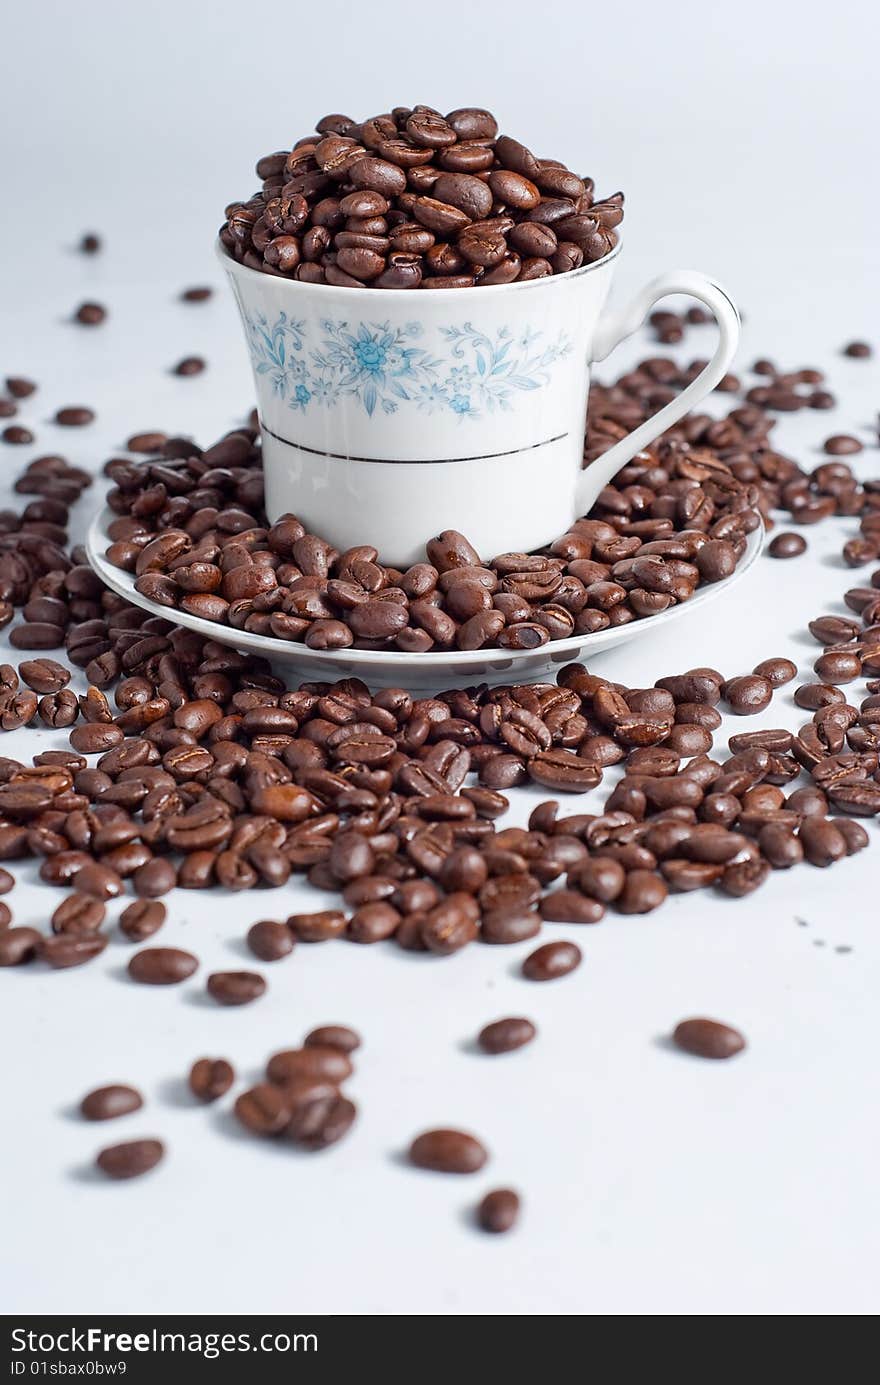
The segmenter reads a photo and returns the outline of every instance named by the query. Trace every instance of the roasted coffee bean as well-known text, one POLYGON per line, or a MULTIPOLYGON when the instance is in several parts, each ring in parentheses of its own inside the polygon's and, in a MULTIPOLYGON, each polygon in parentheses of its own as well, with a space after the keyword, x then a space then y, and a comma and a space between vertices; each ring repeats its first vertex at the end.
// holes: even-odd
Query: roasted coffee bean
POLYGON ((29 397, 37 390, 37 385, 31 380, 25 377, 6 377, 5 386, 7 390, 14 398, 19 399, 29 397))
POLYGON ((731 711, 738 715, 753 715, 765 709, 772 699, 772 685, 766 678, 757 674, 741 675, 724 683, 722 690, 724 698, 731 711))
POLYGON ((238 1006, 250 1003, 263 995, 267 989, 265 979, 257 973, 245 971, 211 973, 207 980, 207 992, 220 1004, 226 1006, 238 1006))
POLYGON ((758 664, 753 671, 754 674, 763 678, 774 688, 782 686, 791 681, 797 675, 797 666, 790 660, 780 657, 774 657, 765 660, 758 664))
POLYGON ((412 1141, 409 1150, 409 1161, 418 1168, 444 1173, 471 1174, 479 1171, 487 1163, 488 1155, 486 1149, 472 1134, 452 1129, 437 1129, 425 1132, 412 1141))
POLYGON ((532 1022, 524 1018, 510 1018, 496 1021, 486 1026, 480 1031, 477 1041, 480 1047, 485 1053, 494 1055, 509 1052, 524 1046, 536 1037, 537 1030, 532 1022))
POLYGON ((798 835, 805 859, 814 866, 827 867, 848 854, 846 841, 834 823, 826 818, 814 817, 806 817, 801 824, 798 835))
POLYGON ((355 1031, 345 1026, 337 1025, 324 1025, 313 1030, 306 1036, 303 1047, 334 1048, 341 1050, 345 1054, 349 1054, 361 1046, 361 1039, 355 1031))
POLYGON ((615 907, 621 912, 627 914, 640 914, 649 912, 658 907, 665 901, 668 891, 666 881, 654 871, 649 869, 635 869, 628 872, 623 890, 615 901, 615 907))
POLYGON ((82 325, 99 325, 105 321, 107 316, 107 309, 102 305, 95 302, 84 302, 77 309, 74 315, 75 320, 82 325))
POLYGON ((517 1193, 510 1189, 495 1189, 486 1194, 479 1204, 477 1211, 477 1221, 482 1230, 495 1234, 503 1234, 512 1229, 518 1219, 520 1210, 520 1199, 517 1193))
POLYGON ((767 551, 770 556, 777 559, 786 559, 799 556, 806 551, 807 544, 802 535, 790 532, 781 532, 773 537, 768 546, 767 551))
POLYGON ((292 1106, 283 1089, 270 1083, 261 1083, 239 1095, 234 1106, 235 1114, 241 1124, 254 1134, 265 1135, 278 1135, 288 1126, 292 1113, 292 1106))
POLYGON ((84 406, 66 406, 56 411, 54 422, 60 426, 71 427, 79 427, 87 425, 94 421, 95 415, 94 411, 84 406))
POLYGON ((105 1148, 97 1154, 96 1163, 100 1170, 109 1177, 118 1180, 140 1176, 154 1169, 164 1156, 165 1151, 163 1143, 156 1139, 140 1139, 105 1148))
MULTIPOLYGON (((108 944, 106 936, 92 932, 83 934, 65 933, 43 939, 39 949, 39 956, 54 969, 66 969, 82 965, 100 955, 108 944)), ((20 930, 8 930, 0 939, 8 939, 10 933, 20 930)))
POLYGON ((144 1104, 142 1095, 133 1087, 120 1084, 113 1084, 89 1092, 80 1102, 80 1111, 85 1118, 92 1121, 100 1121, 117 1118, 131 1113, 141 1108, 144 1104))
POLYGON ((62 665, 51 659, 24 660, 19 666, 18 672, 21 679, 28 687, 39 694, 54 694, 60 692, 70 681, 70 671, 62 665))
POLYGON ((156 900, 139 899, 130 904, 121 912, 119 924, 121 930, 130 941, 140 942, 153 935, 164 923, 167 911, 165 905, 156 900))
POLYGON ((317 1097, 313 1100, 295 1104, 286 1131, 287 1136, 301 1147, 311 1151, 322 1150, 336 1143, 348 1133, 356 1118, 356 1107, 350 1100, 337 1093, 317 1097))
POLYGON ((225 1059, 201 1058, 193 1064, 188 1077, 188 1084, 193 1095, 203 1102, 213 1102, 227 1093, 233 1084, 235 1075, 232 1065, 225 1059))
POLYGON ((511 909, 506 907, 500 909, 483 912, 480 930, 480 937, 483 942, 499 945, 506 945, 522 942, 536 936, 541 930, 542 916, 535 910, 525 907, 511 909))
POLYGON ((287 921, 287 925, 301 942, 319 942, 342 936, 346 930, 347 922, 345 914, 338 910, 329 910, 308 914, 293 915, 287 921))
POLYGON ((851 435, 835 435, 827 438, 822 448, 828 455, 837 456, 852 455, 863 451, 863 445, 859 440, 851 435))
POLYGON ((183 377, 188 377, 200 374, 206 369, 206 362, 202 357, 196 356, 189 356, 181 359, 173 368, 173 373, 178 376, 183 377))
POLYGON ((189 978, 198 969, 198 959, 191 954, 182 950, 168 947, 146 948, 132 956, 128 964, 128 973, 133 980, 150 985, 160 985, 177 984, 189 978))
POLYGON ((522 975, 528 979, 535 981, 547 981, 565 976, 577 968, 582 960, 582 953, 576 944, 562 941, 545 944, 529 955, 522 964, 522 975))
POLYGON ((539 161, 520 142, 498 134, 497 122, 489 112, 454 112, 447 118, 425 106, 374 117, 357 126, 347 119, 300 142, 288 153, 273 153, 256 162, 263 190, 248 202, 228 205, 220 239, 226 251, 251 268, 346 287, 368 284, 379 288, 454 287, 510 282, 577 268, 586 253, 595 260, 615 248, 615 228, 623 217, 622 194, 594 203, 589 185, 554 161, 539 161), (549 223, 565 220, 569 241, 560 247, 549 223), (524 227, 517 250, 507 253, 505 234, 524 227), (580 217, 574 211, 588 197, 593 215, 580 217), (383 265, 389 239, 404 255, 392 254, 383 265), (372 236, 382 243, 368 246, 352 237, 372 236), (465 272, 468 262, 476 266, 476 275, 465 272))
POLYGON ((37 956, 44 938, 35 928, 22 926, 23 927, 10 927, 0 930, 0 966, 4 967, 20 965, 32 960, 37 956))
POLYGON ((695 1056, 713 1059, 727 1059, 734 1056, 746 1047, 746 1041, 740 1032, 728 1025, 707 1018, 695 1018, 681 1021, 673 1032, 672 1039, 676 1046, 695 1056))
POLYGON ((80 935, 94 933, 100 928, 104 920, 106 911, 102 902, 85 894, 74 892, 59 904, 52 916, 51 924, 53 932, 57 934, 75 934, 80 935))
POLYGON ((247 944, 251 952, 263 962, 277 961, 288 955, 294 948, 294 939, 290 929, 285 923, 267 920, 253 924, 247 934, 247 944))
POLYGON ((9 425, 0 432, 0 438, 9 445, 29 445, 35 441, 34 434, 28 429, 20 425, 9 425))
POLYGON ((575 890, 567 889, 557 889, 542 899, 539 906, 540 916, 546 921, 590 924, 599 923, 605 914, 604 904, 575 890))

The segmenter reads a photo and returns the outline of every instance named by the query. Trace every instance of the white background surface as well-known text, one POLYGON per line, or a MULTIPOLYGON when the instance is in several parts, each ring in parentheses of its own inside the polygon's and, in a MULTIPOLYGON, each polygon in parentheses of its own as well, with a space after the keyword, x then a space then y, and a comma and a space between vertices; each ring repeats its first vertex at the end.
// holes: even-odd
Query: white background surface
MULTIPOLYGON (((98 963, 65 975, 34 968, 0 974, 5 1111, 1 1304, 8 1311, 684 1314, 851 1314, 876 1310, 876 1164, 877 824, 870 824, 873 850, 830 871, 781 872, 744 905, 693 894, 644 919, 608 918, 598 929, 550 928, 582 943, 585 964, 567 981, 535 988, 516 976, 523 949, 472 948, 448 961, 407 956, 392 948, 302 947, 270 972, 268 996, 240 1012, 221 1010, 202 998, 207 971, 247 964, 240 938, 251 921, 320 905, 318 894, 173 895, 161 942, 194 948, 204 965, 188 985, 158 992, 124 980, 130 945, 116 938, 98 963), (366 1038, 352 1086, 361 1119, 348 1141, 319 1157, 245 1138, 223 1108, 195 1109, 181 1082, 196 1056, 226 1054, 249 1080, 270 1052, 328 1020, 354 1024, 366 1038), (493 1154, 484 1173, 462 1181, 408 1170, 399 1155, 419 1129, 447 1122, 478 1131, 493 1154), (681 1017, 702 1012, 742 1026, 750 1048, 730 1065, 703 1064, 668 1050, 661 1039, 681 1017), (135 1185, 107 1185, 89 1171, 96 1147, 141 1134, 165 1138, 170 1154, 159 1172, 135 1185), (78 1121, 71 1109, 88 1088, 111 1079, 134 1082, 148 1097, 143 1112, 100 1128, 78 1121), (497 1060, 474 1055, 467 1044, 484 1022, 513 1012, 531 1015, 541 1035, 529 1050, 497 1060), (482 1238, 466 1224, 470 1208, 491 1185, 521 1189, 525 1216, 515 1236, 482 1238)), ((842 360, 838 347, 856 335, 879 340, 872 104, 877 25, 866 4, 620 7, 608 14, 573 3, 471 8, 462 23, 433 22, 437 10, 391 14, 340 3, 255 9, 227 3, 68 6, 53 0, 10 17, 0 60, 5 192, 0 270, 5 317, 1 372, 34 375, 41 391, 21 412, 39 436, 34 450, 2 448, 4 486, 29 456, 56 450, 97 468, 132 431, 155 427, 191 433, 204 443, 242 418, 253 400, 242 343, 210 246, 226 200, 251 192, 255 157, 290 143, 328 109, 362 116, 396 103, 490 104, 509 132, 627 194, 626 247, 615 288, 618 302, 647 276, 676 265, 708 270, 725 282, 748 316, 741 365, 759 356, 829 368, 841 408, 781 420, 779 444, 809 466, 827 432, 857 429, 867 442, 880 397, 876 364, 842 360), (68 402, 96 406, 99 422, 77 434, 47 422, 68 402), (112 318, 93 332, 64 321, 84 297, 107 302, 112 318), (181 307, 175 293, 193 281, 218 285, 216 302, 181 307), (106 253, 90 261, 71 252, 81 232, 93 227, 106 237, 106 253), (203 377, 178 381, 166 369, 191 352, 211 362, 203 377)), ((600 671, 635 685, 700 662, 740 673, 770 654, 789 653, 805 670, 818 652, 803 627, 855 582, 836 556, 852 522, 809 530, 810 556, 786 565, 763 560, 725 606, 606 657, 600 671)), ((11 897, 16 922, 45 926, 55 902, 27 864, 11 897)), ((4 737, 2 754, 29 756, 65 737, 35 730, 4 737)), ((803 721, 785 691, 766 714, 729 730, 803 721)), ((705 328, 685 342, 681 359, 707 354, 705 328)), ((880 471, 874 447, 855 460, 860 476, 880 471)), ((513 823, 545 794, 516 794, 513 823)), ((98 496, 95 490, 78 507, 80 533, 98 496)))

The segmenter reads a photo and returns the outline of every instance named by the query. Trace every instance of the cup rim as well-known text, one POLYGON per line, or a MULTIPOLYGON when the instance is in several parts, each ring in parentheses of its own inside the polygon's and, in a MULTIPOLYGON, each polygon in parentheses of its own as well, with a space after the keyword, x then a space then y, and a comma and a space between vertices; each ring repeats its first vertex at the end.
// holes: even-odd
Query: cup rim
MULTIPOLYGON (((413 297, 420 290, 404 289, 390 289, 352 288, 326 284, 316 284, 288 278, 278 275, 268 275, 243 264, 232 256, 218 236, 215 241, 215 253, 228 272, 234 272, 264 282, 268 280, 294 288, 299 293, 314 292, 325 296, 328 289, 338 289, 354 299, 369 297, 372 302, 389 295, 413 297)), ((564 273, 526 281, 481 286, 481 294, 531 290, 569 282, 605 267, 616 258, 622 248, 623 241, 620 237, 615 247, 599 260, 564 273)), ((474 285, 453 289, 445 289, 432 296, 446 302, 467 294, 470 302, 474 285)))

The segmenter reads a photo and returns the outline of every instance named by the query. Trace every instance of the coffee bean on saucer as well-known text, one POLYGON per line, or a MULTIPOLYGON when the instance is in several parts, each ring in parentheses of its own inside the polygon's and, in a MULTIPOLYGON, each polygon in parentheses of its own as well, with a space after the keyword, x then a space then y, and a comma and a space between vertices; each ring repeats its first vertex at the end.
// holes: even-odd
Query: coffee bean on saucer
POLYGON ((143 1106, 143 1097, 135 1088, 121 1084, 112 1084, 89 1092, 80 1102, 80 1111, 87 1120, 100 1121, 117 1118, 134 1112, 143 1106))
POLYGON ((858 359, 866 359, 871 357, 873 353, 872 347, 867 343, 863 341, 852 341, 845 346, 843 354, 851 358, 858 359))
POLYGON ((785 559, 799 556, 807 550, 807 543, 803 536, 792 532, 781 532, 773 537, 768 546, 767 551, 770 557, 781 559, 785 559))
POLYGON ((730 1026, 707 1018, 695 1018, 679 1022, 673 1033, 673 1042, 684 1051, 696 1056, 713 1059, 727 1059, 734 1056, 745 1048, 746 1042, 742 1034, 730 1026))
POLYGON ((156 1139, 139 1139, 103 1149, 96 1157, 96 1164, 108 1177, 118 1180, 122 1180, 140 1176, 156 1167, 163 1157, 165 1152, 162 1142, 156 1139))

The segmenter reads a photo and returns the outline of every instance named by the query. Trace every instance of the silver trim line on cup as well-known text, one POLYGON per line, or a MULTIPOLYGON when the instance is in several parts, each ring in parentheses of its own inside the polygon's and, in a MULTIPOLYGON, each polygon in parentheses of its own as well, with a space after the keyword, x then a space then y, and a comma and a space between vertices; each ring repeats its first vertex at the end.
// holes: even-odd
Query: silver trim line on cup
POLYGON ((281 443, 308 454, 325 458, 350 462, 387 464, 396 465, 431 465, 479 461, 516 455, 545 447, 568 437, 568 431, 533 444, 496 453, 450 458, 412 459, 392 459, 355 456, 324 451, 290 440, 276 433, 260 419, 260 429, 281 443))

